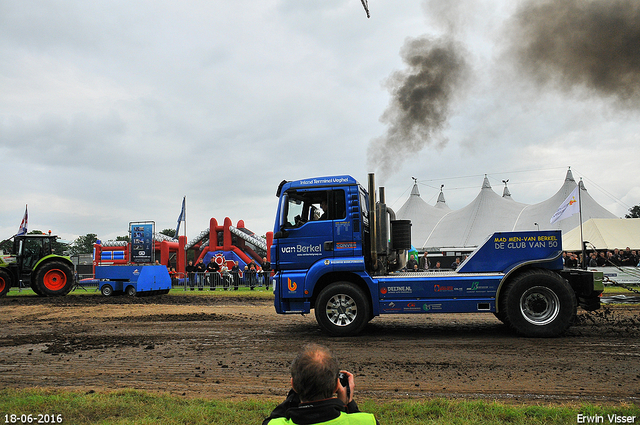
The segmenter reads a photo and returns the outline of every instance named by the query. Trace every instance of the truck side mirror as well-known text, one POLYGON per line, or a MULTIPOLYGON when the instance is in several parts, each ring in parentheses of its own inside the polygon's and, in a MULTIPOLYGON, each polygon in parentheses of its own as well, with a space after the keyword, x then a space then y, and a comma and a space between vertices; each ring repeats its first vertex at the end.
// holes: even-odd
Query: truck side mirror
POLYGON ((274 239, 285 238, 286 238, 289 236, 289 232, 288 232, 285 230, 282 230, 275 232, 273 236, 274 239))

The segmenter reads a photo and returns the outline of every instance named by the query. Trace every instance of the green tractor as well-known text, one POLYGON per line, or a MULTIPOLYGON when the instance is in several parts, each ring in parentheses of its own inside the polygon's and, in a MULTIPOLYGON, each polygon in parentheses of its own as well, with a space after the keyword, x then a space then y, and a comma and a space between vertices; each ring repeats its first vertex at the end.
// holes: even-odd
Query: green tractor
POLYGON ((13 237, 13 248, 10 255, 0 255, 0 297, 5 296, 12 286, 19 286, 21 280, 23 285, 31 287, 35 293, 41 296, 60 296, 68 294, 74 286, 74 267, 69 257, 53 254, 52 244, 58 237, 42 234, 26 234, 13 237))

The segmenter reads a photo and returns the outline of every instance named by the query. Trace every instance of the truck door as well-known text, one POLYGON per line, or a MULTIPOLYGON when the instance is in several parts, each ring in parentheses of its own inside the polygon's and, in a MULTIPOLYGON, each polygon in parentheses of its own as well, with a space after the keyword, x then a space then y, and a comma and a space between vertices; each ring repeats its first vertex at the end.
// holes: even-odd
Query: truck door
MULTIPOLYGON (((281 208, 280 226, 283 231, 283 236, 277 239, 279 268, 283 270, 307 270, 316 262, 326 258, 332 258, 336 249, 336 243, 347 238, 347 231, 352 229, 344 223, 346 217, 345 206, 345 193, 343 189, 304 189, 290 190, 285 194, 281 208), (335 239, 335 233, 339 233, 338 240, 335 239)), ((349 241, 352 235, 348 235, 349 241)))

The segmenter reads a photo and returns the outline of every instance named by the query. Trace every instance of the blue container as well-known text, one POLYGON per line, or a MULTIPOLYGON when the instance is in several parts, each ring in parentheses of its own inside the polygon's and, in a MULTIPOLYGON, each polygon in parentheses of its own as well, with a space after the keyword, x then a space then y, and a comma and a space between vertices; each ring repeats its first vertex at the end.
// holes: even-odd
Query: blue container
POLYGON ((115 292, 123 292, 129 295, 136 295, 140 293, 156 294, 159 293, 167 293, 171 288, 171 279, 166 266, 162 265, 129 266, 121 265, 112 265, 108 266, 96 266, 95 271, 95 278, 100 280, 99 289, 105 295, 111 295, 115 292))

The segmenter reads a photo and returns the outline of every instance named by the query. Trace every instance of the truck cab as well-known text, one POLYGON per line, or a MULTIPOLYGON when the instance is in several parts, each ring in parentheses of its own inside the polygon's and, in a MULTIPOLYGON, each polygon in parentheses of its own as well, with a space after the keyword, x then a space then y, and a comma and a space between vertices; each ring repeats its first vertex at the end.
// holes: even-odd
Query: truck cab
POLYGON ((323 180, 311 179, 288 183, 283 186, 278 211, 278 221, 274 235, 274 244, 272 248, 272 255, 281 270, 307 269, 319 260, 330 259, 340 256, 363 256, 363 244, 362 225, 368 211, 362 209, 360 199, 365 196, 361 187, 351 177, 345 176, 323 180))

